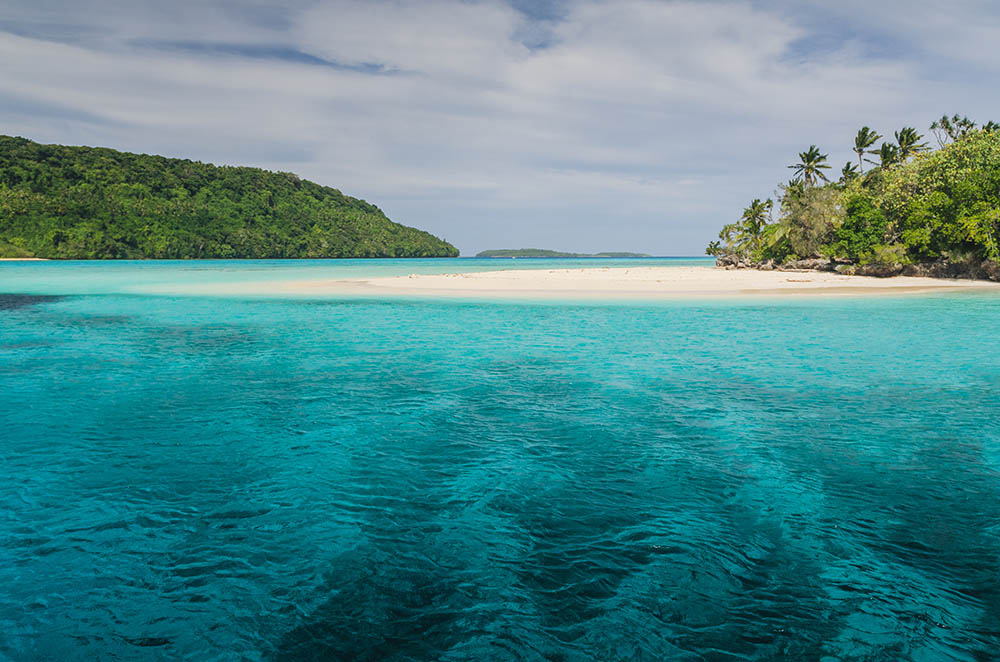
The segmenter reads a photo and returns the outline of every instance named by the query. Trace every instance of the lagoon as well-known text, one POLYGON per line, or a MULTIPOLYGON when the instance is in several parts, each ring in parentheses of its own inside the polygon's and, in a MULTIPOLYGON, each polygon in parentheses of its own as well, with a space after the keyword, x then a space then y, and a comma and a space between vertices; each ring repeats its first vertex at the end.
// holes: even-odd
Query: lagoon
MULTIPOLYGON (((209 297, 152 293, 172 284, 297 278, 305 272, 395 275, 493 270, 509 260, 405 260, 401 261, 3 263, 0 274, 0 657, 42 659, 689 660, 985 660, 1000 650, 1000 336, 1000 297, 988 292, 869 298, 622 302, 543 302, 352 298, 209 297)), ((517 267, 545 268, 581 260, 516 260, 517 267)))

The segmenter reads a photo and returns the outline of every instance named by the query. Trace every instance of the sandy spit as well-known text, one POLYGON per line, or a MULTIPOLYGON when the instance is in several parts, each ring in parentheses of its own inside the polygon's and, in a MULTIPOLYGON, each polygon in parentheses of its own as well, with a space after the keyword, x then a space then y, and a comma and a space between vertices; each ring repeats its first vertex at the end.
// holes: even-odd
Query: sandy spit
POLYGON ((788 272, 745 270, 727 270, 711 267, 658 267, 604 268, 537 270, 517 269, 483 272, 433 275, 415 274, 409 276, 347 281, 306 281, 272 284, 276 291, 259 293, 315 295, 355 294, 485 298, 550 299, 582 298, 591 299, 645 299, 707 297, 796 295, 848 296, 887 295, 972 290, 1000 292, 1000 283, 968 280, 899 277, 883 279, 822 272, 788 272))

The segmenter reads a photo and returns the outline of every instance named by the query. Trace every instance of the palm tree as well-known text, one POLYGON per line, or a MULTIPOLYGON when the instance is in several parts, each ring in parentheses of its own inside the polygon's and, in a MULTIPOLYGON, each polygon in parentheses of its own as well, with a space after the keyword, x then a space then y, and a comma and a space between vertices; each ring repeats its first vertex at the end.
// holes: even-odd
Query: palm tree
POLYGON ((842 169, 841 174, 841 180, 844 184, 857 178, 860 174, 857 166, 848 161, 842 169))
POLYGON ((991 120, 987 123, 983 125, 982 130, 983 132, 990 133, 1000 130, 1000 126, 995 122, 991 120))
POLYGON ((881 146, 879 150, 873 150, 868 153, 879 156, 879 161, 875 161, 870 159, 865 159, 870 163, 878 166, 884 169, 888 168, 900 161, 900 152, 898 147, 894 144, 884 142, 881 146))
POLYGON ((899 131, 895 132, 895 136, 898 147, 898 156, 900 161, 905 161, 909 156, 927 150, 928 144, 919 142, 924 136, 918 133, 914 127, 905 127, 899 131))
POLYGON ((769 225, 765 227, 762 242, 769 248, 775 248, 779 246, 783 240, 787 239, 790 233, 790 225, 786 223, 778 222, 769 225))
POLYGON ((779 186, 779 188, 783 189, 783 198, 789 198, 796 199, 801 198, 805 191, 805 187, 801 179, 793 179, 784 184, 779 186))
POLYGON ((730 223, 724 225, 720 231, 718 236, 726 250, 730 251, 734 250, 733 242, 739 230, 738 224, 730 223))
POLYGON ((805 184, 811 186, 815 184, 817 179, 821 179, 824 181, 829 181, 827 177, 821 170, 830 168, 830 166, 825 164, 828 155, 820 153, 819 149, 813 144, 808 150, 799 154, 799 163, 787 167, 795 170, 795 174, 797 178, 801 177, 805 184))
POLYGON ((863 154, 873 145, 883 137, 866 126, 859 130, 855 140, 855 145, 854 150, 858 155, 861 175, 863 173, 863 154))
POLYGON ((713 256, 718 256, 722 251, 721 245, 719 241, 711 241, 706 249, 706 255, 713 256))
POLYGON ((764 228, 768 223, 773 205, 773 201, 769 199, 765 201, 756 198, 742 213, 740 228, 742 237, 748 241, 752 250, 759 250, 764 228))

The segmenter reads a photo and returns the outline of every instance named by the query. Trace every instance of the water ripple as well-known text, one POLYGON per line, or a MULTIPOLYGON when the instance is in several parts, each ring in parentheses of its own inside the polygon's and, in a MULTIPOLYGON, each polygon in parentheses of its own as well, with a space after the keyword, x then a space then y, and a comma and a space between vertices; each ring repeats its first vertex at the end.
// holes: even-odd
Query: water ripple
POLYGON ((1000 307, 979 300, 829 301, 810 305, 597 307, 361 302, 333 306, 294 302, 242 302, 106 296, 32 302, 0 317, 0 430, 0 656, 12 659, 489 660, 988 660, 1000 649, 1000 421, 1000 339, 971 329, 996 328, 1000 307))

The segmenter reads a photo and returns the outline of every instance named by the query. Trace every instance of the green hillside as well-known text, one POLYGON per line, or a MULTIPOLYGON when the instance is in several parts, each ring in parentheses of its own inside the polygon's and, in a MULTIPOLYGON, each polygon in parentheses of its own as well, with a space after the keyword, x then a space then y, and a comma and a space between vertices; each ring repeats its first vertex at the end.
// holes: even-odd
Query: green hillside
POLYGON ((277 173, 249 167, 220 167, 194 161, 120 152, 110 149, 39 144, 23 138, 0 136, 0 257, 37 257, 75 259, 407 257, 442 257, 459 255, 454 247, 428 233, 392 222, 376 206, 288 173, 277 173))

